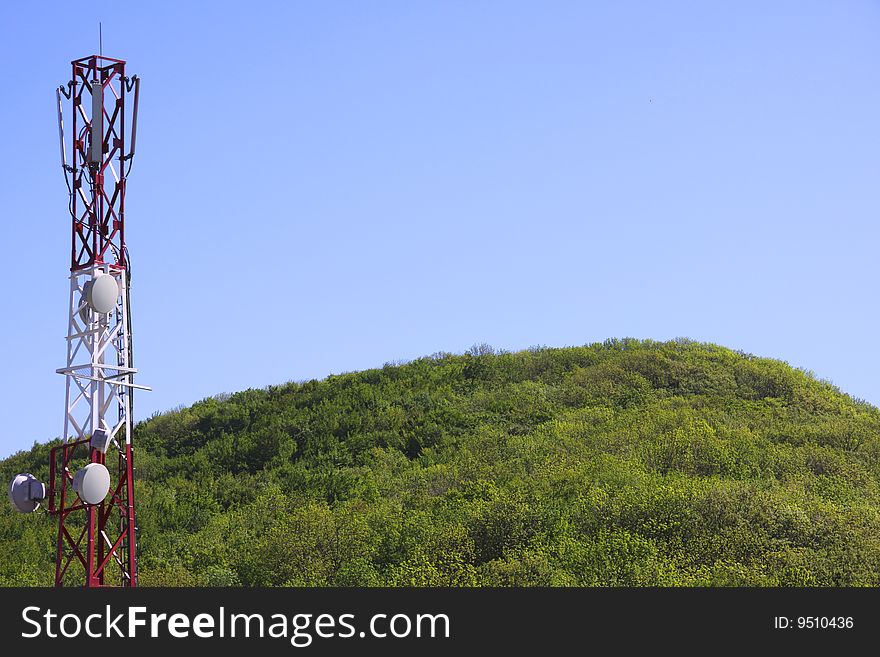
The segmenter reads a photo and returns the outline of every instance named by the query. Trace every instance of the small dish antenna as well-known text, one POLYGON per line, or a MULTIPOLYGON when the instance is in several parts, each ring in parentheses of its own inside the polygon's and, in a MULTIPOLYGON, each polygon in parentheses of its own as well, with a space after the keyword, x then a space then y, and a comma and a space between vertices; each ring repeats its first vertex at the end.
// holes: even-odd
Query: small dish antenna
POLYGON ((90 322, 89 313, 89 292, 92 282, 91 280, 84 282, 82 289, 82 293, 80 297, 79 304, 80 308, 79 312, 79 316, 84 326, 87 328, 90 322))
POLYGON ((106 274, 99 274, 91 281, 91 285, 84 287, 84 293, 89 304, 95 312, 106 314, 112 311, 116 306, 119 295, 119 285, 113 276, 106 274))
POLYGON ((35 511, 39 508, 41 500, 45 499, 46 495, 46 486, 29 473, 23 473, 15 476, 12 480, 10 484, 8 493, 10 501, 15 509, 21 513, 31 513, 35 511))
POLYGON ((97 463, 91 463, 78 470, 74 477, 72 485, 74 489, 84 503, 91 505, 99 504, 103 501, 109 491, 110 485, 110 475, 108 470, 103 464, 97 463))

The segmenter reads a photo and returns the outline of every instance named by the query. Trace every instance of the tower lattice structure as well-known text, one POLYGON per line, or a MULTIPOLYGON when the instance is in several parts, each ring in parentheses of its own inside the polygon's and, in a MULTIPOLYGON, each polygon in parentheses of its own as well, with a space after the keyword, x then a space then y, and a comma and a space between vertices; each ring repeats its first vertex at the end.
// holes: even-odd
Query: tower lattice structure
POLYGON ((47 510, 58 518, 55 585, 114 586, 137 586, 137 543, 132 436, 132 392, 139 387, 133 383, 131 320, 129 297, 131 268, 125 241, 125 198, 127 178, 133 158, 136 133, 139 78, 125 76, 125 61, 93 54, 73 61, 71 81, 56 90, 62 163, 68 187, 71 225, 71 248, 66 366, 56 371, 66 377, 63 442, 51 450, 47 510), (87 503, 74 488, 75 473, 92 462, 102 464, 110 473, 109 491, 100 503, 87 503), (118 297, 106 313, 89 300, 96 280, 110 275, 118 287, 118 297), (64 116, 70 123, 69 142, 65 135, 64 116))

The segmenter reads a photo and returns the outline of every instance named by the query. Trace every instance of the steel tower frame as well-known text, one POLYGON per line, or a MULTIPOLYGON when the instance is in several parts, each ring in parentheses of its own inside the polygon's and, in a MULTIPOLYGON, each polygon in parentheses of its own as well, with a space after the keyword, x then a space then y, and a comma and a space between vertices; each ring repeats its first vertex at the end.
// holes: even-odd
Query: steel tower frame
POLYGON ((72 80, 56 91, 61 158, 68 189, 72 231, 66 366, 56 371, 66 377, 63 442, 51 450, 47 510, 58 517, 55 587, 79 582, 87 587, 137 585, 137 562, 132 431, 132 389, 150 389, 133 383, 130 300, 130 263, 125 243, 124 220, 126 182, 135 148, 139 79, 125 77, 125 61, 97 55, 72 61, 72 80), (100 504, 85 504, 73 489, 74 472, 87 463, 104 463, 111 475, 110 492, 100 504), (111 275, 120 289, 115 306, 108 314, 95 311, 88 302, 89 287, 98 276, 111 275), (72 162, 68 164, 64 130, 64 99, 70 101, 72 162), (131 119, 126 118, 126 104, 131 103, 131 119))

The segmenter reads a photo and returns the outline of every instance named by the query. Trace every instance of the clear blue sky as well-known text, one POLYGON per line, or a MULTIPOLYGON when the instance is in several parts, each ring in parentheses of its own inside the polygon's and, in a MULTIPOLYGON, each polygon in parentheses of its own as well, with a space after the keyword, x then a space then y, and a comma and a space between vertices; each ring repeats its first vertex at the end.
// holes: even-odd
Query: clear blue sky
POLYGON ((127 236, 133 262, 132 302, 139 381, 156 389, 135 398, 138 418, 219 393, 377 366, 442 350, 460 352, 479 341, 508 349, 582 344, 613 337, 669 339, 680 335, 780 359, 815 372, 854 396, 880 403, 878 261, 880 198, 880 2, 810 2, 376 2, 151 2, 106 4, 98 14, 66 2, 4 3, 0 6, 3 149, 3 239, 6 267, 1 456, 61 433, 64 379, 53 371, 64 364, 68 282, 69 220, 58 156, 53 89, 69 79, 69 60, 97 51, 97 21, 104 21, 104 54, 125 59, 143 81, 138 148, 127 196, 127 236))

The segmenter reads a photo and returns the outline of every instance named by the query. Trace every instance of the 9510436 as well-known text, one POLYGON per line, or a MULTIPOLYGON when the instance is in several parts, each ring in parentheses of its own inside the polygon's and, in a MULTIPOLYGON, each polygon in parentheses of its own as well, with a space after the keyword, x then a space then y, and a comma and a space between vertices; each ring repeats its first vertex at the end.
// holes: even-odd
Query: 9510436
POLYGON ((783 616, 775 616, 773 620, 773 625, 774 629, 792 629, 809 630, 813 629, 826 630, 841 630, 852 629, 854 626, 854 619, 850 616, 799 616, 795 617, 783 616))

